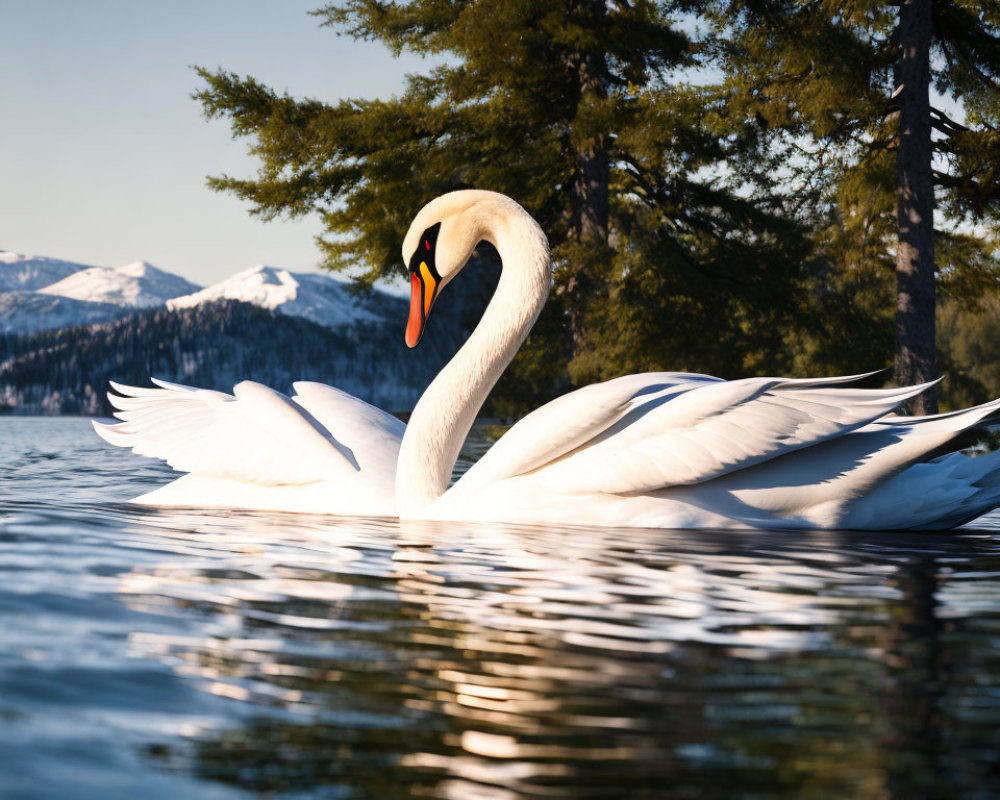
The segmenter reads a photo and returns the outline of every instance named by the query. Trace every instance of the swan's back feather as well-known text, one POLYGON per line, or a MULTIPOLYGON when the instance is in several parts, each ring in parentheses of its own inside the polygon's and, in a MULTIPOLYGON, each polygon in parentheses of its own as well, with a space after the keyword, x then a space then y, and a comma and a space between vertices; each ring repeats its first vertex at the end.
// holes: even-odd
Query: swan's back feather
POLYGON ((585 387, 547 404, 515 425, 452 490, 456 498, 502 480, 529 473, 549 492, 561 494, 630 494, 704 482, 852 432, 881 418, 927 386, 874 390, 844 386, 864 376, 800 380, 756 378, 726 382, 706 376, 677 373, 649 373, 629 376, 585 387))
MULTIPOLYGON (((930 456, 953 443, 957 435, 989 418, 1000 406, 999 401, 958 413, 922 418, 883 418, 839 437, 831 437, 811 447, 800 448, 750 468, 730 472, 714 480, 697 485, 668 487, 653 493, 657 498, 693 503, 739 519, 753 508, 758 525, 782 525, 793 519, 797 527, 850 528, 927 526, 931 507, 940 509, 943 495, 938 491, 933 503, 924 498, 923 477, 931 473, 915 469, 930 456), (905 476, 921 476, 922 480, 911 485, 905 476)), ((980 494, 979 489, 965 491, 943 471, 940 477, 949 503, 959 503, 963 497, 980 494)), ((975 516, 990 506, 969 505, 965 512, 975 516)))
POLYGON ((234 388, 233 395, 155 380, 159 388, 130 387, 119 384, 111 384, 118 394, 108 394, 120 424, 93 423, 99 435, 113 444, 130 448, 138 454, 162 459, 178 471, 230 478, 264 485, 303 484, 335 478, 358 470, 357 462, 349 448, 337 441, 307 410, 294 404, 288 397, 255 382, 243 381, 234 388))
POLYGON ((864 528, 903 529, 950 529, 969 522, 997 506, 1000 501, 1000 450, 977 457, 970 457, 960 453, 952 453, 930 461, 917 463, 893 477, 859 500, 842 522, 846 526, 864 528))
POLYGON ((651 403, 611 427, 598 441, 545 468, 538 476, 552 489, 567 493, 634 493, 705 482, 734 471, 747 469, 788 453, 848 434, 889 413, 903 402, 927 388, 923 386, 883 390, 865 390, 838 386, 832 381, 801 382, 763 378, 754 378, 699 386, 661 403, 651 403))
POLYGON ((720 379, 698 374, 662 372, 634 374, 583 387, 552 400, 522 418, 495 443, 479 461, 475 463, 448 493, 454 496, 463 495, 499 481, 533 471, 591 441, 635 408, 667 395, 675 394, 705 383, 721 383, 720 379))

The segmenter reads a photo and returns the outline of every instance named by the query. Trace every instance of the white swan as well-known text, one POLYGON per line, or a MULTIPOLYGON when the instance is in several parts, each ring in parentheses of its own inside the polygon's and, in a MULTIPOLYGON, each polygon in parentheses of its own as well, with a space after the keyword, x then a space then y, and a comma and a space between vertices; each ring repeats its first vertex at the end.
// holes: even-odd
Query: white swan
POLYGON ((844 385, 862 376, 813 380, 754 378, 727 382, 704 375, 665 373, 631 375, 579 389, 543 406, 517 423, 452 488, 447 487, 459 450, 483 401, 522 343, 546 299, 552 281, 546 236, 528 214, 509 198, 489 192, 460 191, 433 200, 417 215, 404 241, 403 255, 411 273, 411 305, 405 340, 415 347, 436 298, 484 239, 496 247, 504 264, 498 287, 476 330, 420 398, 405 431, 394 419, 352 397, 318 384, 298 384, 292 401, 254 383, 239 384, 235 396, 162 384, 160 389, 115 388, 125 397, 113 398, 124 424, 97 427, 103 437, 192 473, 138 500, 151 504, 232 506, 352 514, 397 514, 403 518, 679 528, 945 528, 960 524, 1000 504, 1000 453, 972 458, 948 450, 962 433, 1000 412, 1000 400, 953 414, 919 418, 891 416, 890 411, 928 386, 868 391, 844 385))

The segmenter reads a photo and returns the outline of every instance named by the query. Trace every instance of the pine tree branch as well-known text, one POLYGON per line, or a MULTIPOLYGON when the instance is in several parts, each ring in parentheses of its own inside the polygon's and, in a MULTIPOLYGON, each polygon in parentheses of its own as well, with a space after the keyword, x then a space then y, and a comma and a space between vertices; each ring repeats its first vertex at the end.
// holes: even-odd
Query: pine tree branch
POLYGON ((930 111, 932 127, 940 131, 949 135, 970 130, 967 126, 956 122, 948 117, 943 111, 931 105, 930 111))
POLYGON ((953 188, 961 185, 961 181, 954 176, 932 169, 932 176, 936 184, 949 188, 953 188))
POLYGON ((892 94, 887 100, 884 112, 884 116, 888 116, 893 113, 899 112, 902 101, 902 95, 906 86, 901 84, 894 90, 892 94))

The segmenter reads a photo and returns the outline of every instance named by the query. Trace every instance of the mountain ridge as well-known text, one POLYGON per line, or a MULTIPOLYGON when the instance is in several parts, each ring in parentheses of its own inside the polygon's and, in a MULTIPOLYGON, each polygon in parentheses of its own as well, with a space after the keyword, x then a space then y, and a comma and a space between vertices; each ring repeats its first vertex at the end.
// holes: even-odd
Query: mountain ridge
POLYGON ((107 303, 134 308, 144 308, 164 304, 174 297, 199 291, 201 287, 182 277, 157 268, 145 261, 139 261, 113 268, 89 267, 78 271, 57 282, 37 290, 41 293, 66 297, 91 302, 107 303))
POLYGON ((248 303, 289 316, 300 317, 331 328, 360 323, 377 323, 385 320, 385 314, 378 311, 379 306, 396 305, 397 299, 377 289, 366 295, 353 291, 349 285, 327 274, 292 272, 286 269, 264 265, 257 265, 192 294, 167 301, 167 307, 173 309, 191 307, 198 304, 220 300, 231 300, 248 303))
POLYGON ((17 291, 35 291, 69 276, 79 269, 87 266, 78 263, 40 256, 33 256, 0 250, 0 292, 17 291))
POLYGON ((244 302, 288 316, 300 317, 331 328, 385 322, 388 314, 406 313, 403 299, 379 289, 361 292, 329 274, 300 272, 259 264, 205 287, 141 260, 116 267, 102 267, 0 250, 0 332, 18 334, 119 319, 135 310, 163 306, 173 310, 224 300, 244 302))
POLYGON ((120 268, 101 268, 29 257, 1 258, 0 278, 22 268, 18 286, 32 286, 62 272, 60 279, 33 289, 0 292, 0 411, 8 413, 108 415, 111 410, 106 398, 109 380, 148 386, 150 377, 229 392, 239 382, 249 378, 286 392, 298 379, 325 382, 390 411, 409 412, 428 383, 465 340, 487 299, 480 269, 459 274, 447 296, 435 306, 435 321, 415 351, 407 349, 402 338, 409 307, 406 299, 381 290, 357 291, 347 283, 324 274, 296 273, 270 266, 255 266, 206 288, 143 307, 128 304, 139 296, 143 278, 176 277, 140 261, 120 268), (55 293, 56 289, 76 294, 77 298, 55 293), (107 302, 80 299, 97 297, 107 302))

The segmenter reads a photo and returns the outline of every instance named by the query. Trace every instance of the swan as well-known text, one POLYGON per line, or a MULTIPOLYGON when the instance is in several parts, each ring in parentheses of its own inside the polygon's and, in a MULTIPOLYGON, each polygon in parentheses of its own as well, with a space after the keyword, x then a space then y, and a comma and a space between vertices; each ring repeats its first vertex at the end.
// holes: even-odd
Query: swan
POLYGON ((405 340, 411 348, 419 343, 437 298, 484 240, 496 247, 503 265, 497 289, 474 332, 423 393, 406 426, 364 402, 322 384, 298 383, 292 399, 250 381, 237 385, 233 395, 157 382, 157 389, 113 385, 118 425, 94 424, 106 440, 161 459, 189 474, 136 500, 155 505, 227 506, 399 517, 409 519, 656 528, 939 529, 960 525, 1000 505, 1000 452, 973 458, 957 452, 963 434, 1000 416, 1000 400, 962 411, 925 417, 896 416, 892 410, 932 385, 864 390, 851 385, 867 375, 816 379, 750 378, 728 381, 701 374, 659 372, 629 375, 578 389, 541 406, 514 425, 453 485, 449 485, 459 450, 488 394, 525 339, 546 300, 553 281, 548 243, 542 229, 516 201, 492 192, 465 189, 432 200, 416 216, 403 242, 403 259, 410 269, 411 297, 405 340))

